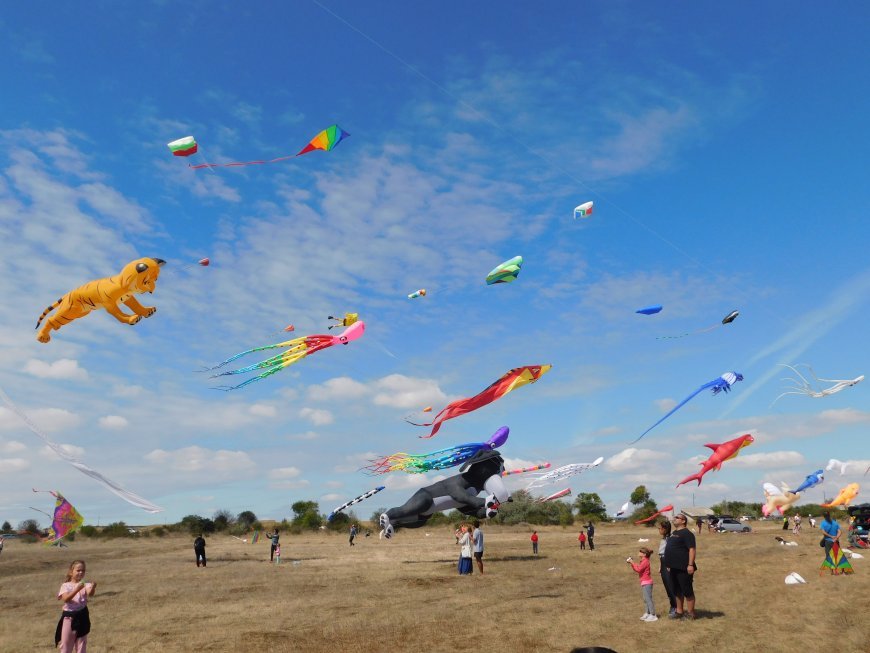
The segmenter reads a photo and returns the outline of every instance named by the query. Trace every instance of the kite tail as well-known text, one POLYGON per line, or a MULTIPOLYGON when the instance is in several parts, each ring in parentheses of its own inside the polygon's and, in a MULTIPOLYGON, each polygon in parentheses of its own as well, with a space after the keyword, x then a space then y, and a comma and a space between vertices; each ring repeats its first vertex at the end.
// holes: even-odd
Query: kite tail
POLYGON ((288 347, 292 348, 304 341, 304 338, 299 338, 271 345, 262 346, 250 349, 237 354, 212 367, 205 368, 203 371, 208 371, 218 369, 248 354, 275 348, 288 347))
POLYGON ((693 398, 707 388, 712 386, 721 381, 721 379, 716 379, 716 380, 703 385, 678 404, 654 424, 645 431, 636 439, 629 444, 633 444, 637 442, 653 429, 664 421, 693 398))
POLYGON ((237 369, 218 373, 209 378, 215 378, 220 376, 242 374, 262 369, 275 368, 281 369, 299 360, 310 353, 303 349, 291 352, 285 352, 269 358, 261 362, 237 369))
MULTIPOLYGON (((227 391, 234 390, 242 388, 250 384, 270 376, 280 371, 284 367, 274 367, 274 368, 234 386, 217 386, 212 389, 227 391)), ((217 376, 221 376, 225 374, 230 374, 233 372, 228 372, 221 375, 215 375, 217 376)))

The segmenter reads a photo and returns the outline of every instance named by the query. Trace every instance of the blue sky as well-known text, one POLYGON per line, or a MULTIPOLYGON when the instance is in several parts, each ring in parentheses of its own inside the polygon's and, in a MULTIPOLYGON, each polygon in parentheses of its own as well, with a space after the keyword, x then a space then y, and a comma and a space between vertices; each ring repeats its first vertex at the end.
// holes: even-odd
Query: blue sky
MULTIPOLYGON (((808 363, 824 378, 851 379, 870 370, 865 331, 870 318, 866 168, 870 10, 856 2, 833 14, 809 3, 719 7, 632 3, 446 4, 325 2, 156 4, 95 3, 43 12, 13 6, 0 21, 4 102, 0 108, 0 291, 0 386, 48 435, 105 475, 167 509, 155 517, 131 507, 51 454, 5 409, 0 409, 0 516, 13 522, 34 516, 32 487, 63 491, 90 520, 154 523, 226 509, 281 519, 296 499, 317 499, 324 511, 380 483, 357 471, 373 454, 426 451, 489 437, 502 424, 512 428, 503 452, 510 463, 606 461, 570 483, 574 492, 597 491, 614 512, 638 483, 646 483, 660 504, 692 505, 692 487, 674 488, 707 455, 703 445, 751 432, 757 441, 693 492, 699 506, 726 498, 760 501, 762 481, 797 483, 832 457, 856 462, 805 497, 814 502, 861 478, 870 460, 866 439, 870 410, 866 383, 823 399, 789 396, 770 406, 783 389, 781 363, 808 363), (46 305, 78 284, 112 274, 138 255, 167 259, 152 300, 159 313, 131 328, 99 311, 60 330, 46 346, 36 342, 33 324, 46 305), (220 393, 196 370, 250 347, 279 340, 275 331, 292 322, 300 335, 325 332, 328 314, 357 311, 368 326, 365 338, 345 348, 327 350, 243 391, 220 393), (477 393, 513 366, 545 363, 555 366, 541 381, 445 426, 433 441, 401 419, 422 407, 477 393), (333 151, 251 169, 190 170, 165 147, 168 141, 193 133, 205 160, 223 162, 293 155, 317 132, 335 122, 353 135, 333 151), (701 395, 635 445, 627 444, 692 390, 731 369, 747 377, 728 396, 701 395), (520 253, 526 261, 517 283, 487 287, 482 280, 497 263, 520 253), (655 339, 713 325, 734 308, 742 313, 732 325, 676 341, 655 339), (587 199, 597 203, 591 220, 573 221, 572 208, 587 199), (634 310, 657 302, 666 307, 658 316, 638 316, 634 310), (424 300, 405 297, 419 287, 430 291, 424 300), (205 255, 210 268, 183 268, 205 255)), ((385 492, 359 507, 359 514, 400 503, 429 477, 392 476, 385 492)))

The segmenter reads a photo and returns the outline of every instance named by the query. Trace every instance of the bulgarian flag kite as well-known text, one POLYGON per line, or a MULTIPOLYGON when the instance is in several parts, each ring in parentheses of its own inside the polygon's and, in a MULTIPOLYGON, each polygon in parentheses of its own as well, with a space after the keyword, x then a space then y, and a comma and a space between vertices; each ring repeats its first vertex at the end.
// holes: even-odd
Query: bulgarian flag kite
POLYGON ((188 136, 174 141, 167 144, 174 156, 186 157, 198 152, 198 146, 193 136, 188 136))

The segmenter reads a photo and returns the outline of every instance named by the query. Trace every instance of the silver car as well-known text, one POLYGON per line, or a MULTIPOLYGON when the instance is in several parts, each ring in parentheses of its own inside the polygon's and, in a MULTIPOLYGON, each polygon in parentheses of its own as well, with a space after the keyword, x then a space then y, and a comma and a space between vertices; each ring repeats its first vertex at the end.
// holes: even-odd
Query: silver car
POLYGON ((734 532, 745 532, 743 533, 751 532, 751 526, 748 525, 732 518, 723 518, 718 521, 717 530, 721 532, 725 531, 734 532))

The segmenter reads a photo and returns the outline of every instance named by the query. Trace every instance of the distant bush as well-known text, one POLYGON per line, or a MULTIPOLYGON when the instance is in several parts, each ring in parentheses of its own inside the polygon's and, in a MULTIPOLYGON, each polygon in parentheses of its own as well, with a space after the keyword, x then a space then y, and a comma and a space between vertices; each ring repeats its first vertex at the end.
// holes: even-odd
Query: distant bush
POLYGON ((99 535, 97 528, 91 525, 85 525, 81 527, 79 532, 84 536, 90 538, 99 535))
POLYGON ((168 534, 166 528, 159 526, 150 531, 152 532, 154 536, 160 537, 164 537, 168 534))
POLYGON ((122 521, 118 522, 112 523, 102 528, 99 534, 103 537, 108 538, 130 537, 129 527, 122 521))

